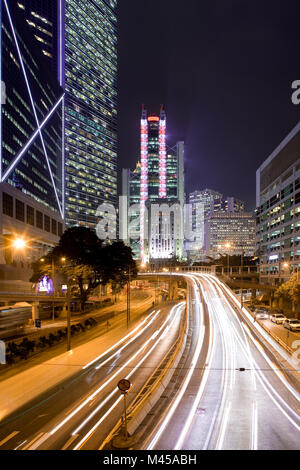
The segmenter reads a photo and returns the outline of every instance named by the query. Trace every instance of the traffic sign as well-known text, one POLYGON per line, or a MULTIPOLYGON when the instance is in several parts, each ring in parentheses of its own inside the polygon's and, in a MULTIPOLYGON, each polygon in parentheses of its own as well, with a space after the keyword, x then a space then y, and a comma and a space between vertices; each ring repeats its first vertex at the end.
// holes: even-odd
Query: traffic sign
POLYGON ((118 383, 118 387, 120 391, 124 393, 125 392, 126 392, 130 389, 131 385, 130 381, 126 379, 121 379, 118 383))

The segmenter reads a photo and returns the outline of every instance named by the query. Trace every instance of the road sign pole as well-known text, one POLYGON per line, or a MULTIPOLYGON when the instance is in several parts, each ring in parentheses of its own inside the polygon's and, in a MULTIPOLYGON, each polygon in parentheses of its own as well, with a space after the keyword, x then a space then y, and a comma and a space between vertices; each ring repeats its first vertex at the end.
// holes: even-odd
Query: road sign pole
POLYGON ((70 281, 68 281, 67 288, 67 351, 70 351, 71 349, 71 304, 70 281))
POLYGON ((125 440, 128 440, 127 423, 127 409, 126 396, 127 392, 122 393, 124 394, 124 425, 125 423, 124 430, 124 436, 125 440))

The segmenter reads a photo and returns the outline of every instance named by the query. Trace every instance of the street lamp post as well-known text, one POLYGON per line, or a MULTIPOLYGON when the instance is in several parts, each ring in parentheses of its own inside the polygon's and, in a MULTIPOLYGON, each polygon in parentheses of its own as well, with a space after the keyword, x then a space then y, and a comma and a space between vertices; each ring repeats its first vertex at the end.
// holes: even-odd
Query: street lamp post
POLYGON ((55 274, 54 269, 54 259, 52 256, 52 294, 53 298, 52 307, 52 318, 53 322, 55 319, 55 309, 54 305, 55 289, 55 282, 54 278, 55 274))
POLYGON ((71 284, 70 279, 68 279, 67 284, 67 351, 70 351, 71 349, 71 294, 70 290, 71 288, 71 284))
POLYGON ((229 266, 229 249, 231 248, 231 244, 230 243, 226 243, 225 246, 228 249, 227 254, 227 273, 228 277, 230 276, 229 269, 230 269, 229 266))
POLYGON ((243 257, 244 253, 243 250, 243 246, 241 249, 241 310, 243 307, 243 257))

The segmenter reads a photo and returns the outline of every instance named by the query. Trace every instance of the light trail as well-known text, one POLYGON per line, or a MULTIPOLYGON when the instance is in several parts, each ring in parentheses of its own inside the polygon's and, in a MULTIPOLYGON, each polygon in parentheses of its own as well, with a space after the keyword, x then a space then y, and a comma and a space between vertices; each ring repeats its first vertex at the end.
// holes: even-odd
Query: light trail
MULTIPOLYGON (((165 429, 176 410, 179 405, 182 398, 187 388, 193 374, 200 355, 204 338, 205 328, 203 316, 203 306, 200 299, 199 289, 195 280, 193 276, 189 277, 193 280, 194 286, 196 285, 195 294, 197 305, 197 300, 200 308, 200 321, 198 338, 195 350, 189 371, 184 381, 176 398, 169 409, 168 412, 158 430, 148 446, 146 450, 152 450, 160 438, 165 429)), ((179 439, 178 444, 181 445, 181 441, 185 437, 182 435, 179 439)), ((188 425, 189 427, 190 422, 189 420, 188 425)))
MULTIPOLYGON (((203 394, 211 368, 213 354, 215 343, 214 341, 215 337, 214 330, 212 321, 210 323, 209 338, 209 347, 207 355, 208 359, 206 368, 203 374, 201 382, 199 387, 194 401, 179 437, 175 445, 174 450, 180 450, 182 447, 186 437, 189 431, 197 409, 203 394)), ((201 289, 203 295, 203 289, 200 282, 198 280, 198 284, 201 289)))
MULTIPOLYGON (((287 381, 283 375, 279 373, 278 368, 274 364, 268 357, 266 353, 265 354, 264 349, 260 343, 256 340, 253 337, 248 326, 246 327, 245 323, 241 322, 244 329, 247 333, 250 338, 257 349, 261 354, 282 383, 299 402, 300 396, 287 381)), ((236 312, 228 301, 226 297, 220 288, 219 287, 221 296, 222 295, 230 310, 233 314, 236 319, 240 322, 236 312)))
MULTIPOLYGON (((62 421, 51 431, 50 430, 50 435, 54 434, 81 410, 95 397, 117 376, 118 376, 121 371, 140 353, 140 350, 139 350, 122 366, 105 382, 97 389, 86 399, 77 407, 62 421)), ((150 339, 144 343, 143 348, 147 345, 150 340, 150 339)), ((148 325, 144 326, 144 331, 147 329, 148 325)), ((160 310, 156 313, 155 317, 159 314, 160 310)))
MULTIPOLYGON (((94 433, 96 430, 111 412, 120 402, 124 397, 120 396, 101 418, 97 422, 80 441, 74 448, 73 450, 79 450, 87 441, 94 433)), ((156 347, 161 340, 161 337, 159 337, 146 354, 126 377, 128 379, 131 377, 152 352, 156 347)), ((173 317, 171 324, 173 325, 182 309, 183 309, 184 303, 180 303, 172 308, 167 318, 163 324, 159 329, 159 332, 163 330, 166 324, 171 317, 174 309, 178 309, 173 317)), ((71 434, 77 434, 83 427, 84 423, 83 423, 71 434)), ((94 415, 96 411, 95 409, 86 421, 85 425, 94 415)), ((110 395, 112 396, 119 391, 117 387, 110 395)), ((100 409, 101 405, 100 403, 97 411, 100 409)), ((148 342, 152 339, 150 338, 147 342, 148 342)))
MULTIPOLYGON (((218 285, 215 284, 212 279, 202 276, 200 277, 208 282, 209 287, 214 295, 213 299, 207 300, 208 307, 212 315, 215 315, 219 324, 219 328, 222 340, 223 360, 225 355, 225 372, 224 372, 227 376, 223 382, 222 388, 224 391, 221 406, 218 406, 220 410, 218 414, 222 416, 219 428, 219 434, 215 448, 220 449, 223 447, 226 429, 229 419, 231 406, 233 401, 228 394, 232 395, 234 392, 234 386, 236 378, 236 355, 237 357, 236 343, 232 335, 233 322, 229 321, 228 315, 222 302, 221 299, 224 299, 224 295, 218 285), (228 368, 230 371, 230 377, 228 378, 228 373, 226 374, 228 368), (228 381, 230 385, 228 390, 228 381), (225 347, 224 349, 223 343, 225 343, 225 347)), ((251 449, 257 440, 257 427, 256 422, 253 422, 254 413, 251 414, 250 447, 251 449)), ((216 413, 215 413, 205 444, 204 449, 207 449, 216 424, 216 413)), ((256 390, 255 379, 253 372, 251 377, 254 390, 256 390)), ((251 363, 252 357, 250 350, 249 349, 249 360, 251 363)))
MULTIPOLYGON (((99 360, 111 351, 128 339, 133 334, 137 331, 139 330, 139 328, 147 322, 155 312, 155 310, 154 310, 139 324, 129 333, 122 338, 116 343, 108 349, 103 353, 95 358, 83 367, 83 369, 85 369, 99 360)), ((159 310, 156 315, 161 311, 159 310)))

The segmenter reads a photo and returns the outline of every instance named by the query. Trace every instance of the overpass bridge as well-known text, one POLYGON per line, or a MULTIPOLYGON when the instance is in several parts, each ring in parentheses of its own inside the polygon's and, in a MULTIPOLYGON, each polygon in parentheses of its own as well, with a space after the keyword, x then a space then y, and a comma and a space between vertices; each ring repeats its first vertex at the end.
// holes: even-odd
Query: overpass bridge
POLYGON ((67 296, 61 296, 49 294, 38 294, 31 292, 19 292, 0 292, 0 303, 4 303, 4 306, 8 306, 13 303, 24 302, 31 304, 32 308, 32 320, 34 321, 39 318, 39 309, 40 305, 44 303, 48 305, 51 304, 56 306, 60 305, 65 306, 67 303, 67 296))
POLYGON ((205 266, 184 266, 166 267, 156 271, 151 271, 151 275, 156 274, 166 276, 169 272, 170 274, 191 273, 203 273, 215 275, 228 284, 233 289, 250 289, 265 292, 272 296, 277 287, 273 285, 264 284, 260 283, 258 266, 249 265, 241 266, 223 266, 219 265, 205 266))

